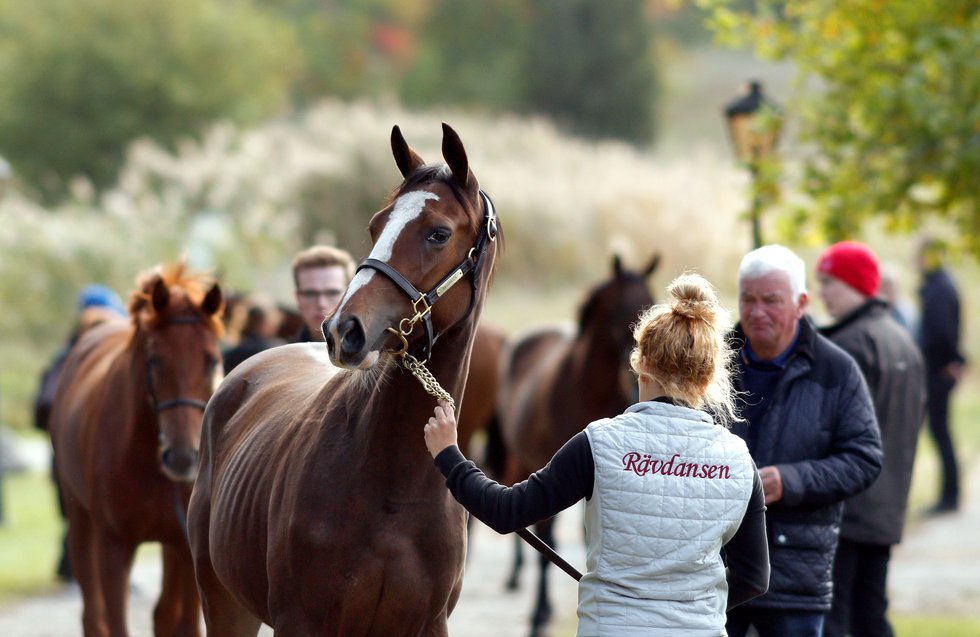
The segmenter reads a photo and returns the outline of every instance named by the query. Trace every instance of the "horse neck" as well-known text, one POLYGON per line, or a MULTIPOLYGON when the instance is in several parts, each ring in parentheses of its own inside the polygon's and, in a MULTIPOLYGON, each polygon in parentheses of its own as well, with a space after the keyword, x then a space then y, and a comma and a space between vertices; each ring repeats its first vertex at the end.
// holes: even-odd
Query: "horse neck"
MULTIPOLYGON (((432 472, 431 459, 424 444, 423 427, 433 412, 436 399, 425 392, 421 383, 394 357, 386 356, 377 386, 372 389, 365 389, 363 404, 369 405, 359 420, 382 424, 374 427, 357 427, 356 431, 361 433, 360 445, 368 457, 376 458, 388 475, 397 470, 401 475, 421 474, 428 478, 438 477, 438 472, 432 472), (378 393, 384 396, 383 400, 376 400, 378 393)), ((465 385, 479 312, 479 306, 461 325, 448 330, 440 337, 426 366, 444 390, 459 401, 465 385)))
POLYGON ((621 364, 621 351, 614 343, 595 334, 595 330, 588 329, 579 332, 570 348, 568 364, 574 370, 594 378, 594 382, 600 385, 607 384, 615 384, 614 380, 608 373, 601 373, 614 369, 618 370, 621 364))

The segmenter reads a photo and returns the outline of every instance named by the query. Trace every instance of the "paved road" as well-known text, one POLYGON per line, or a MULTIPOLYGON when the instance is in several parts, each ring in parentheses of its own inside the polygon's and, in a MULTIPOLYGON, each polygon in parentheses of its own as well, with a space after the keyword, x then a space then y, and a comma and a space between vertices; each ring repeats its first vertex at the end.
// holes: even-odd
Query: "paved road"
POLYGON ((962 487, 963 498, 962 507, 958 512, 914 522, 907 530, 905 540, 894 550, 889 577, 889 591, 892 611, 904 614, 918 614, 940 616, 963 616, 980 618, 980 519, 980 465, 972 466, 962 487))

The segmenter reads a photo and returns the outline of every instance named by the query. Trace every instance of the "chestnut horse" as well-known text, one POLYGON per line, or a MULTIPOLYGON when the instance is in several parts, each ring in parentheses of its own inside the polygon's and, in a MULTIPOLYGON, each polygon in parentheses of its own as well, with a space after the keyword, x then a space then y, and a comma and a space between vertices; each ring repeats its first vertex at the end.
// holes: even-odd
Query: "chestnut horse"
POLYGON ((204 408, 220 378, 220 351, 222 296, 220 286, 203 276, 189 274, 183 262, 159 268, 141 278, 130 300, 130 320, 114 319, 85 332, 73 347, 65 363, 52 411, 51 430, 56 470, 61 486, 68 524, 69 555, 83 598, 82 624, 85 637, 125 636, 129 574, 138 544, 159 541, 163 546, 163 577, 161 594, 154 612, 154 632, 157 637, 199 636, 200 606, 185 530, 185 511, 195 477, 204 408))
POLYGON ((465 549, 465 511, 451 496, 424 445, 423 428, 436 402, 427 392, 461 399, 476 328, 484 304, 498 245, 495 213, 469 167, 462 141, 444 123, 442 152, 448 166, 426 166, 395 126, 390 137, 394 157, 404 179, 386 206, 370 220, 373 251, 360 265, 336 311, 323 323, 327 344, 292 344, 264 351, 235 368, 212 398, 205 416, 202 470, 192 495, 189 516, 190 541, 209 634, 222 637, 255 636, 261 621, 273 627, 277 635, 363 637, 444 636, 461 590, 465 549))
MULTIPOLYGON (((536 470, 545 466, 564 443, 594 420, 619 414, 635 401, 636 384, 629 367, 629 355, 633 347, 632 327, 642 311, 654 303, 646 281, 660 263, 658 254, 641 272, 625 270, 618 256, 614 258, 612 276, 592 289, 580 309, 577 329, 574 333, 558 328, 540 328, 514 341, 506 356, 499 396, 499 416, 508 454, 507 483, 519 482, 536 470)), ((548 559, 541 555, 538 596, 532 618, 532 635, 539 635, 552 615, 547 584, 548 559)), ((539 536, 554 548, 553 518, 534 525, 539 536)), ((514 570, 508 583, 508 588, 515 588, 521 561, 521 545, 517 540, 514 570)))

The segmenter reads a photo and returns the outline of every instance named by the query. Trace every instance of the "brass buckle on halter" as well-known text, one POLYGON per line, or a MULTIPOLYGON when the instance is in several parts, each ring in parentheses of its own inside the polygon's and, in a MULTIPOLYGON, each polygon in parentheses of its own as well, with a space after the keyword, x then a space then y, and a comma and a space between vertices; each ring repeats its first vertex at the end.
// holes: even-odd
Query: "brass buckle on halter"
MULTIPOLYGON (((429 303, 425 295, 421 295, 418 299, 412 302, 413 310, 415 314, 410 320, 410 325, 412 326, 427 315, 431 313, 432 307, 429 303), (418 307, 421 302, 425 305, 424 309, 420 311, 418 307)), ((411 328, 410 330, 406 333, 411 333, 411 328)))

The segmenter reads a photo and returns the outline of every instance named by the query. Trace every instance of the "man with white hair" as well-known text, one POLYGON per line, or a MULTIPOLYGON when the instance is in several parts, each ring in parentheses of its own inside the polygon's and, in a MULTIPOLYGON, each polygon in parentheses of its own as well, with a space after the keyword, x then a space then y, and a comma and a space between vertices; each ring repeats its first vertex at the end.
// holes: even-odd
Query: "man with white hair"
POLYGON ((735 383, 742 396, 742 422, 734 424, 731 431, 745 440, 761 474, 765 496, 771 570, 769 593, 729 612, 726 628, 730 637, 743 637, 753 625, 760 637, 820 637, 832 597, 832 571, 844 500, 866 489, 879 474, 882 462, 881 442, 872 402, 860 369, 851 357, 820 334, 805 316, 808 301, 803 260, 784 246, 767 245, 745 255, 739 269, 739 320, 732 337, 732 347, 738 353, 735 383))

